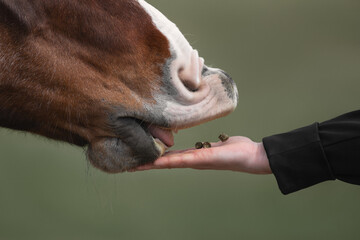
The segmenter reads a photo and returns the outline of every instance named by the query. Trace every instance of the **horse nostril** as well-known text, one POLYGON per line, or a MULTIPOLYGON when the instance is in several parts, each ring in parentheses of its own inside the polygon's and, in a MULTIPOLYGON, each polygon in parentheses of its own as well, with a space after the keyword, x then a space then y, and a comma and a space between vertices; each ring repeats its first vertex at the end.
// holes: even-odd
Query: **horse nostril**
POLYGON ((200 81, 199 76, 194 75, 186 71, 184 68, 180 68, 178 72, 178 75, 181 81, 186 88, 190 91, 195 92, 199 89, 200 83, 200 81))
POLYGON ((204 60, 203 58, 199 58, 199 53, 195 50, 194 50, 191 55, 189 60, 187 64, 179 68, 178 73, 178 75, 180 79, 186 88, 190 91, 194 92, 198 90, 200 88, 202 76, 202 71, 204 64, 204 60))

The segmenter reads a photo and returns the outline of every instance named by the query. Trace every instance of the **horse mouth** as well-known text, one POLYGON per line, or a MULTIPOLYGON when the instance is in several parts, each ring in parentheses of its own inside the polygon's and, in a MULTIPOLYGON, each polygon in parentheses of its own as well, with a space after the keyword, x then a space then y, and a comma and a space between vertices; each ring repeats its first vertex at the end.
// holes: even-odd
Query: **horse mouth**
POLYGON ((129 117, 130 118, 119 118, 113 129, 118 137, 104 137, 97 139, 89 144, 87 151, 87 156, 92 165, 99 169, 109 173, 115 173, 124 172, 135 168, 141 165, 152 162, 164 154, 166 150, 174 145, 174 134, 177 130, 156 125, 133 118, 129 117))
POLYGON ((113 173, 124 172, 154 161, 165 153, 168 148, 174 145, 174 138, 173 133, 180 129, 189 128, 226 115, 233 111, 237 105, 238 93, 235 83, 226 73, 218 69, 212 69, 208 68, 203 74, 204 85, 211 86, 202 101, 198 101, 198 96, 196 92, 192 93, 187 90, 185 92, 177 91, 172 92, 167 89, 155 96, 156 105, 147 106, 141 111, 118 111, 116 107, 113 115, 109 115, 110 130, 113 134, 112 137, 105 137, 96 139, 89 143, 87 154, 89 160, 96 167, 106 172, 113 173), (119 114, 125 114, 128 116, 122 116, 119 114))
POLYGON ((175 130, 171 129, 162 128, 158 126, 150 124, 144 124, 144 129, 149 132, 153 140, 155 145, 160 152, 160 157, 164 154, 166 150, 174 145, 174 134, 175 130))

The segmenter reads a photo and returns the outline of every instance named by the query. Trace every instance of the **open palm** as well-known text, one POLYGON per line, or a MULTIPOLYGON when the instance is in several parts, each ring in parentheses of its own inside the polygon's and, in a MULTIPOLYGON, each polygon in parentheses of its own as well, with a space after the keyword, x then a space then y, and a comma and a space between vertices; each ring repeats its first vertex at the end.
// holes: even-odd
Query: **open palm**
POLYGON ((267 174, 271 173, 268 160, 262 143, 258 143, 254 142, 248 138, 239 136, 235 136, 224 142, 211 143, 212 148, 196 149, 193 148, 179 151, 170 151, 153 163, 138 167, 137 171, 156 169, 188 168, 203 170, 228 170, 245 172, 259 174, 267 174))

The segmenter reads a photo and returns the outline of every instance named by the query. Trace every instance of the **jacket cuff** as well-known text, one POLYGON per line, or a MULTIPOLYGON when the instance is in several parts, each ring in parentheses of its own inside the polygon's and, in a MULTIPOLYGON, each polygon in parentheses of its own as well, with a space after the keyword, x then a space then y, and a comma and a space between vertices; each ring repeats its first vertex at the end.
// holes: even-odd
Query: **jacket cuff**
POLYGON ((327 180, 334 180, 335 178, 324 152, 318 132, 318 123, 314 123, 314 124, 286 133, 271 136, 263 138, 263 142, 270 164, 270 166, 276 178, 279 188, 283 194, 288 194, 308 187, 327 180))

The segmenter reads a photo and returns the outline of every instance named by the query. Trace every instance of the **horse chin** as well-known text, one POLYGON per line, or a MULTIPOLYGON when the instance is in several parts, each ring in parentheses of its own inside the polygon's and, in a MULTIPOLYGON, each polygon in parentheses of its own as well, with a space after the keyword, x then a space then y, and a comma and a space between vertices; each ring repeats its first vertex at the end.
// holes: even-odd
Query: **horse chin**
POLYGON ((154 143, 153 143, 141 152, 135 147, 129 145, 120 139, 118 138, 104 138, 92 143, 88 146, 87 155, 88 159, 93 166, 103 171, 110 173, 118 173, 127 171, 132 169, 136 167, 155 160, 161 155, 161 153, 154 143))
POLYGON ((113 129, 118 137, 107 137, 99 138, 91 142, 88 146, 87 153, 87 157, 93 166, 109 173, 115 173, 124 172, 132 169, 144 164, 155 161, 159 157, 164 154, 166 149, 171 145, 173 145, 173 138, 171 130, 168 130, 148 124, 134 118, 119 118, 113 129))

